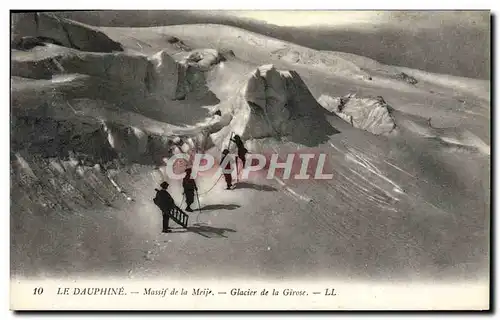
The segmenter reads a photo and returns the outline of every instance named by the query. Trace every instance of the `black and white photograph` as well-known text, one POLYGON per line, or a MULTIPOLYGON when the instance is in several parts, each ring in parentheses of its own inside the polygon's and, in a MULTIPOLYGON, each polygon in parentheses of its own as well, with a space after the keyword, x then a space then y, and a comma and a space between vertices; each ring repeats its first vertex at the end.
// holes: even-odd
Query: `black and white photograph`
POLYGON ((491 238, 491 11, 485 10, 97 10, 10 11, 10 273, 12 310, 44 309, 269 310, 489 310, 491 238))

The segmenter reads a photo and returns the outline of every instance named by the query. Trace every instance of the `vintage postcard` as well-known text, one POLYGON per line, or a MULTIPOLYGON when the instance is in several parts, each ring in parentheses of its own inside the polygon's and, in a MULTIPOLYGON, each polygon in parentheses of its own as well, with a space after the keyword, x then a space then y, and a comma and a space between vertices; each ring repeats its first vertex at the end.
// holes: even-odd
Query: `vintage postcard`
POLYGON ((491 130, 490 11, 196 11, 119 10, 113 11, 11 11, 10 200, 10 310, 488 310, 490 306, 490 209, 491 130))

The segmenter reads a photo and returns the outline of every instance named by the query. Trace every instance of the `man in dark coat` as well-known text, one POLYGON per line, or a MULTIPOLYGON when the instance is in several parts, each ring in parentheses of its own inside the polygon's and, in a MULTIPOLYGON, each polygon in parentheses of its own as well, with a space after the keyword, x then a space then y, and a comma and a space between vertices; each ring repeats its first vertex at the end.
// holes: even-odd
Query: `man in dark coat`
POLYGON ((194 201, 194 192, 198 190, 195 182, 193 178, 192 180, 191 174, 192 170, 189 168, 185 170, 186 174, 184 178, 183 179, 183 185, 184 193, 186 200, 187 208, 186 206, 186 211, 192 212, 191 205, 194 201))
POLYGON ((171 196, 166 189, 168 188, 169 184, 165 181, 160 184, 161 190, 156 189, 157 193, 153 200, 156 205, 161 208, 163 219, 163 225, 162 232, 167 233, 171 232, 169 225, 169 214, 176 206, 174 200, 171 196))
MULTIPOLYGON (((230 190, 232 185, 232 174, 228 172, 231 170, 231 164, 230 159, 226 159, 227 163, 224 167, 224 176, 227 186, 226 190, 230 190)), ((222 157, 219 165, 222 165, 226 158, 229 153, 229 150, 224 148, 222 157)))
POLYGON ((244 146, 244 144, 239 135, 235 135, 233 139, 229 139, 236 144, 238 151, 237 150, 238 156, 238 158, 242 161, 243 167, 244 169, 246 160, 245 158, 248 151, 244 146))

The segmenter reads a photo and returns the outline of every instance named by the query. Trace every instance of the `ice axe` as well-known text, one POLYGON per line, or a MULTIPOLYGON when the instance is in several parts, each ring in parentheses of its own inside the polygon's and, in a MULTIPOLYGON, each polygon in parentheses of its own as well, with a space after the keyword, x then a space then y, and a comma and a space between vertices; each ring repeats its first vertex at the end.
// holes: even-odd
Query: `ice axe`
POLYGON ((230 150, 231 141, 233 140, 231 140, 234 134, 234 132, 231 132, 230 139, 229 140, 227 149, 230 150))
POLYGON ((195 190, 196 192, 197 199, 199 208, 198 207, 200 214, 201 212, 201 203, 200 205, 198 190, 195 190))
POLYGON ((181 207, 184 201, 185 194, 183 193, 182 199, 180 205, 181 207))

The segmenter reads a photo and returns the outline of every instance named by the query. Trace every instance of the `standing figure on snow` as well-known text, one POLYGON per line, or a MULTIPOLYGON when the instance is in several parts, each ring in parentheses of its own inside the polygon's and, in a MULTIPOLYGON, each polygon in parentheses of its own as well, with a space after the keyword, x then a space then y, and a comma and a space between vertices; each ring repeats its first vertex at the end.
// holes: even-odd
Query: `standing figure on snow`
POLYGON ((169 184, 165 181, 160 184, 161 190, 155 189, 157 192, 155 197, 153 200, 156 205, 161 209, 163 218, 163 225, 162 232, 167 233, 171 232, 169 225, 169 215, 172 210, 176 207, 174 200, 171 196, 166 189, 168 188, 169 184))
POLYGON ((191 177, 191 175, 192 169, 189 168, 185 170, 186 175, 183 179, 183 185, 184 193, 186 200, 187 208, 186 206, 186 211, 192 212, 193 211, 190 206, 194 201, 194 192, 198 190, 195 181, 191 177))
POLYGON ((244 144, 239 135, 235 135, 233 139, 229 139, 236 144, 238 151, 238 158, 242 161, 243 167, 244 169, 246 160, 245 158, 248 151, 244 146, 244 144))
POLYGON ((227 161, 226 158, 229 153, 229 151, 228 149, 224 149, 223 152, 223 154, 219 165, 222 166, 223 162, 226 160, 227 162, 223 169, 223 170, 227 172, 224 172, 224 176, 227 186, 226 190, 230 190, 232 185, 232 174, 229 172, 228 171, 232 169, 231 166, 231 162, 229 158, 228 157, 227 161))

